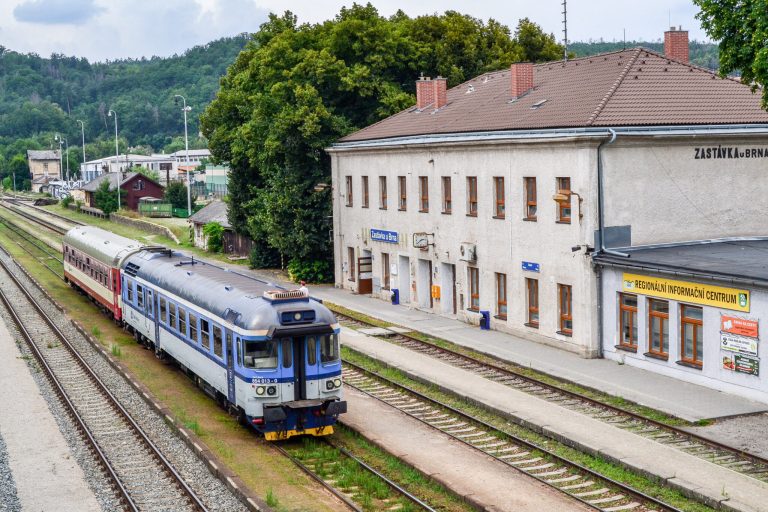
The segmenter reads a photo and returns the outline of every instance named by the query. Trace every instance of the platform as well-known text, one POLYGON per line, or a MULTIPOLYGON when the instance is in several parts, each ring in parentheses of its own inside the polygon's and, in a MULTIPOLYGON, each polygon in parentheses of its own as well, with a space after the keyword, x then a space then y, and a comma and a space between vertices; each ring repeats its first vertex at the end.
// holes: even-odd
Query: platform
MULTIPOLYGON (((768 484, 699 458, 672 447, 652 440, 487 379, 467 371, 405 348, 360 333, 348 328, 342 328, 342 344, 398 369, 415 378, 428 381, 443 389, 448 390, 471 401, 481 403, 518 423, 538 430, 555 439, 567 441, 569 445, 641 473, 654 476, 686 494, 715 507, 742 512, 768 512, 768 484)), ((367 417, 377 417, 367 411, 367 417)))
POLYGON ((71 452, 52 414, 19 350, 4 323, 0 319, 0 434, 5 441, 8 463, 22 510, 46 511, 75 510, 86 512, 102 510, 85 479, 84 474, 71 452))

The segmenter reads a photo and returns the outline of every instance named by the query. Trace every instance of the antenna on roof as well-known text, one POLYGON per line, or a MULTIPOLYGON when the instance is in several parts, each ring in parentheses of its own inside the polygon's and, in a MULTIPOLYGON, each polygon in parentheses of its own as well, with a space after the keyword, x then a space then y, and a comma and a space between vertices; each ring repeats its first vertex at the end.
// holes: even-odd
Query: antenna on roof
POLYGON ((564 61, 567 61, 568 57, 568 52, 567 47, 568 49, 567 25, 567 0, 562 0, 563 12, 562 10, 563 18, 563 29, 564 37, 563 41, 564 49, 564 61))
POLYGON ((626 30, 624 27, 623 32, 623 49, 626 50, 626 30))

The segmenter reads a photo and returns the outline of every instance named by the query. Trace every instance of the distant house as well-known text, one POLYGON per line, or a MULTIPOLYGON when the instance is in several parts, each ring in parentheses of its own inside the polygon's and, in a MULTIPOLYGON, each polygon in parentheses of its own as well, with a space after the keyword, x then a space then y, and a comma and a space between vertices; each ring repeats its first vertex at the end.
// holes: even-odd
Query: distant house
POLYGON ((172 178, 176 176, 176 160, 169 155, 154 155, 122 154, 117 157, 113 156, 103 158, 89 161, 81 164, 80 169, 81 175, 84 181, 88 182, 106 173, 113 173, 119 171, 125 172, 129 171, 131 167, 143 167, 158 173, 160 181, 165 181, 166 177, 172 178))
MULTIPOLYGON (((208 149, 190 149, 188 152, 189 165, 195 167, 201 165, 203 159, 208 159, 212 156, 208 149)), ((179 164, 187 164, 187 150, 180 150, 168 155, 168 156, 174 159, 179 164)))
POLYGON ((221 225, 224 229, 223 252, 227 254, 232 254, 238 256, 247 256, 253 247, 254 243, 250 238, 235 233, 229 223, 227 213, 227 204, 220 200, 215 200, 188 218, 193 227, 193 242, 195 246, 205 249, 207 246, 207 237, 203 234, 203 229, 205 225, 211 222, 215 222, 221 225))
POLYGON ((42 175, 33 178, 31 182, 31 192, 42 193, 50 192, 49 187, 49 183, 55 180, 59 180, 58 176, 50 176, 42 175))
POLYGON ((60 155, 59 150, 27 150, 27 156, 29 169, 33 180, 39 177, 49 176, 53 178, 61 178, 60 155))
POLYGON ((133 210, 137 210, 139 199, 143 197, 152 197, 160 199, 164 197, 164 187, 155 181, 143 175, 133 172, 125 173, 112 173, 104 174, 86 183, 81 189, 84 193, 85 201, 85 205, 91 207, 96 207, 94 195, 103 181, 108 180, 110 184, 108 189, 115 190, 118 182, 118 174, 122 177, 120 186, 125 192, 122 207, 133 210))

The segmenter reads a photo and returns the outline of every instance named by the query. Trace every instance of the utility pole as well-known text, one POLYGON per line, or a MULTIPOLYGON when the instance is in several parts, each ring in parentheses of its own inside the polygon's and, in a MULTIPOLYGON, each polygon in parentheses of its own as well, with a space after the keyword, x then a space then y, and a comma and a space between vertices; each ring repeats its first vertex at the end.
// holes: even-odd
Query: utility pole
POLYGON ((116 186, 117 192, 118 212, 121 208, 120 194, 121 180, 121 174, 119 166, 119 155, 118 136, 117 115, 115 111, 110 109, 107 115, 110 117, 114 115, 115 133, 116 161, 115 161, 117 173, 117 184, 116 186))
POLYGON ((568 44, 567 21, 567 0, 562 0, 563 12, 562 10, 563 18, 563 27, 564 38, 563 42, 564 46, 564 61, 568 61, 568 44))
POLYGON ((59 179, 63 178, 63 164, 62 145, 63 143, 61 138, 59 134, 55 134, 55 141, 59 143, 60 149, 60 160, 59 179))
POLYGON ((184 96, 177 94, 173 98, 181 98, 183 102, 183 108, 182 108, 184 119, 185 146, 186 160, 187 188, 188 210, 188 215, 192 215, 191 208, 192 210, 191 201, 191 172, 189 168, 189 154, 188 139, 187 116, 187 112, 192 109, 186 105, 186 100, 184 96))
MULTIPOLYGON (((83 165, 83 170, 85 169, 86 155, 85 150, 84 129, 84 123, 81 119, 76 121, 81 124, 82 143, 83 165)), ((82 172, 81 174, 81 180, 82 178, 82 172)))

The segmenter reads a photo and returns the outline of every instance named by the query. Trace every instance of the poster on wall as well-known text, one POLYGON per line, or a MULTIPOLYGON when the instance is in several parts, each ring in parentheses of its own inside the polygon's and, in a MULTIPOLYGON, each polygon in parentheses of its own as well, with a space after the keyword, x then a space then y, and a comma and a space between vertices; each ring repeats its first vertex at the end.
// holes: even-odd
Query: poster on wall
POLYGON ((758 356, 758 340, 754 338, 749 338, 735 335, 723 332, 720 337, 721 339, 721 348, 724 350, 736 352, 754 356, 758 356))
POLYGON ((759 358, 737 353, 732 354, 723 354, 723 368, 727 370, 734 371, 738 373, 742 373, 757 376, 759 375, 759 358))
POLYGON ((754 319, 742 318, 730 315, 721 315, 721 332, 742 336, 754 338, 759 338, 758 324, 758 320, 754 319))

